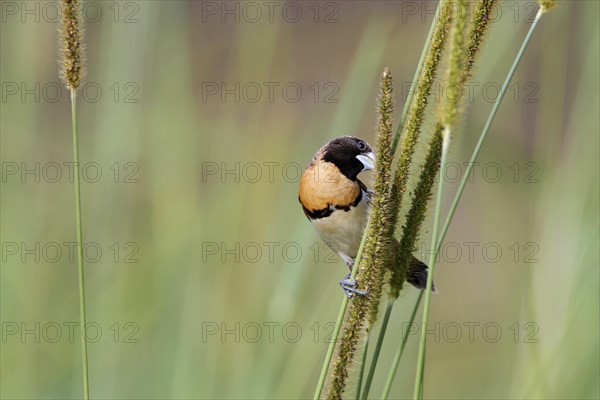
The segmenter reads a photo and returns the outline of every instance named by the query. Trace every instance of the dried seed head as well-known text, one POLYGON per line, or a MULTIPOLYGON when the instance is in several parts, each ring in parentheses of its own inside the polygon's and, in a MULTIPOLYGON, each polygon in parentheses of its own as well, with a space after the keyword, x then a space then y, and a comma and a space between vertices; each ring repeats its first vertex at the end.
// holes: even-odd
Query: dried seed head
POLYGON ((81 10, 81 2, 78 0, 61 0, 61 19, 59 29, 59 49, 61 56, 60 62, 61 66, 60 74, 67 87, 75 89, 79 86, 83 78, 84 72, 85 57, 84 50, 84 31, 81 10))
POLYGON ((543 12, 545 12, 549 10, 555 6, 555 1, 553 0, 540 0, 540 5, 542 9, 543 12))

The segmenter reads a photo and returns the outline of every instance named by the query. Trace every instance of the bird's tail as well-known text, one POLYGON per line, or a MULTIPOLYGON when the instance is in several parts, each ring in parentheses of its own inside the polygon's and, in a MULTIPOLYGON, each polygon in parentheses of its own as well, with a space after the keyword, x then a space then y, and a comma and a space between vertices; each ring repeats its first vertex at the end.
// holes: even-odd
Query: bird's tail
MULTIPOLYGON (((415 287, 419 289, 425 289, 427 284, 428 272, 428 267, 426 264, 414 257, 413 258, 407 272, 407 281, 415 287)), ((432 292, 437 292, 437 287, 436 289, 435 283, 432 282, 432 292)))

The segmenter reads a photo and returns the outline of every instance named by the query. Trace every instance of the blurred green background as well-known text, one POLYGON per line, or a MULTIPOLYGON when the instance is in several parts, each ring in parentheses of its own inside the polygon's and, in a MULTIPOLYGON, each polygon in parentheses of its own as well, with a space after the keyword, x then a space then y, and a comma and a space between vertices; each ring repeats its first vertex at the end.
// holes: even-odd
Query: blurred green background
MULTIPOLYGON (((367 1, 303 2, 86 1, 87 75, 79 100, 80 150, 84 179, 82 191, 88 314, 91 393, 93 398, 311 398, 343 294, 337 283, 347 271, 314 232, 297 203, 298 176, 317 148, 335 136, 353 134, 373 142, 378 78, 386 65, 394 72, 398 118, 433 17, 435 2, 367 1)), ((426 368, 425 397, 445 399, 599 398, 599 350, 599 2, 565 1, 542 19, 493 126, 443 247, 435 279, 441 293, 433 298, 426 368)), ((72 154, 68 96, 57 76, 56 2, 1 2, 1 191, 1 398, 80 398, 82 394, 76 263, 71 255, 75 234, 73 186, 68 176, 72 154)), ((464 123, 454 139, 445 200, 449 203, 489 111, 536 10, 536 2, 503 2, 496 12, 487 43, 473 77, 464 123)), ((408 287, 396 306, 371 394, 378 397, 417 292, 408 287)), ((412 396, 418 335, 412 334, 392 392, 394 399, 412 396)), ((436 87, 430 112, 443 101, 444 88, 436 87)), ((422 254, 429 248, 430 218, 424 226, 422 254)), ((432 118, 425 123, 424 139, 431 133, 432 118)), ((354 376, 347 395, 353 396, 354 376)))

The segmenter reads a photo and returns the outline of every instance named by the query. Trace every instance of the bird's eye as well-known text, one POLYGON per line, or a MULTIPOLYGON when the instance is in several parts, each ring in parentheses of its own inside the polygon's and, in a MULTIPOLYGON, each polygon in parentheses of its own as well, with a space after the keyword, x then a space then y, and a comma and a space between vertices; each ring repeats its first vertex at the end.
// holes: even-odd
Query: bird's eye
POLYGON ((365 151, 367 147, 366 143, 363 141, 358 141, 357 145, 360 151, 365 151))

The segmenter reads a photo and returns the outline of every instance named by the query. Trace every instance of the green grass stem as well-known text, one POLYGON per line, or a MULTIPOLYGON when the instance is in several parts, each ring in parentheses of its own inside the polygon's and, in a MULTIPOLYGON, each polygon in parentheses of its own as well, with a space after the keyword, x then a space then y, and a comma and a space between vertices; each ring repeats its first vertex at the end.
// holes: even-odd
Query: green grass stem
MULTIPOLYGON (((425 355, 425 345, 428 319, 430 307, 431 291, 433 284, 433 277, 435 269, 436 251, 429 257, 429 270, 425 292, 425 299, 423 315, 423 322, 421 332, 421 338, 419 348, 419 352, 415 382, 415 389, 413 399, 418 400, 422 394, 423 378, 425 355)), ((444 179, 439 179, 436 197, 436 203, 434 215, 432 236, 431 241, 431 247, 437 251, 439 245, 437 235, 440 218, 442 201, 443 197, 444 179)), ((446 164, 447 160, 449 146, 451 139, 451 132, 445 129, 443 133, 442 151, 440 167, 441 171, 446 164)))
POLYGON ((75 207, 76 219, 77 241, 78 272, 79 278, 79 295, 80 321, 82 333, 82 340, 81 344, 82 358, 84 399, 89 400, 89 385, 88 362, 87 336, 85 331, 86 327, 85 285, 84 272, 83 248, 82 229, 80 175, 79 150, 78 139, 77 111, 76 100, 77 102, 76 89, 71 86, 70 91, 72 121, 73 143, 73 155, 75 166, 74 172, 75 190, 75 207))
MULTIPOLYGON (((379 332, 378 337, 372 358, 367 378, 362 396, 362 399, 367 399, 370 389, 379 357, 380 352, 387 328, 388 323, 390 318, 394 303, 394 299, 388 299, 384 316, 382 320, 381 328, 379 332)), ((364 369, 364 366, 360 367, 364 369)))
POLYGON ((362 389, 362 385, 368 352, 371 330, 367 330, 365 336, 363 340, 363 352, 361 360, 356 391, 355 396, 355 400, 360 400, 360 394, 362 389))
MULTIPOLYGON (((387 399, 392 385, 401 359, 408 340, 408 330, 403 336, 400 346, 397 348, 391 368, 388 374, 381 398, 383 400, 387 399)), ((407 325, 411 327, 414 322, 424 291, 420 290, 407 325)))

